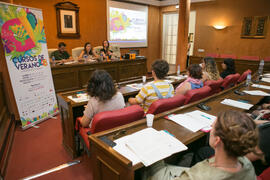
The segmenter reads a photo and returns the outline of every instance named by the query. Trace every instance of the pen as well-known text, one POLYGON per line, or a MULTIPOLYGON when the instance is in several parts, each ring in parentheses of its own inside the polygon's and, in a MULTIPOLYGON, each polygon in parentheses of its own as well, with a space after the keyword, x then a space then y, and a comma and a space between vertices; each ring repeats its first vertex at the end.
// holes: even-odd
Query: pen
POLYGON ((210 120, 212 119, 202 114, 201 116, 210 120))

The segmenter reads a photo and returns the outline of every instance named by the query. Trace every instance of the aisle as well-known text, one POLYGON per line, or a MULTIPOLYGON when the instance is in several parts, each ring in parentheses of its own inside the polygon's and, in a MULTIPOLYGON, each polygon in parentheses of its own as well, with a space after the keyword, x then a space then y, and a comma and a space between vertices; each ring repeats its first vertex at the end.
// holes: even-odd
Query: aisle
MULTIPOLYGON (((57 116, 57 119, 50 119, 40 124, 38 124, 39 128, 33 128, 23 131, 19 128, 17 128, 14 136, 14 140, 13 145, 10 156, 6 176, 6 180, 12 180, 18 179, 32 175, 55 167, 73 160, 68 155, 62 145, 62 132, 61 125, 60 116, 57 116)), ((78 179, 78 180, 82 179, 92 179, 92 173, 88 158, 85 154, 83 157, 78 158, 81 162, 81 163, 41 177, 36 179, 78 179)))

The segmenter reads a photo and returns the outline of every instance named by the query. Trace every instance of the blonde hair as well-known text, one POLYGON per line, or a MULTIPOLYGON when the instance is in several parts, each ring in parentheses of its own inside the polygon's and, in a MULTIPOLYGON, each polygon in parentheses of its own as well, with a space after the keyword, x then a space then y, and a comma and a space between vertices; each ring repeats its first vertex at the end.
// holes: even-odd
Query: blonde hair
POLYGON ((217 68, 216 62, 215 62, 213 58, 209 57, 206 57, 202 60, 204 60, 205 66, 205 72, 207 72, 209 76, 209 80, 216 80, 220 79, 220 74, 218 69, 217 68))

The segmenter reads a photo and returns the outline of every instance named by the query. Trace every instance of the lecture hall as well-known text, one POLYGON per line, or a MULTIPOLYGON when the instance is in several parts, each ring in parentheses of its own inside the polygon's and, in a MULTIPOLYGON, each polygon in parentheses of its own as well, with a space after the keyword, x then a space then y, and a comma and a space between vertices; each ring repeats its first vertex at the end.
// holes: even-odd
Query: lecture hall
POLYGON ((270 0, 0 0, 0 180, 30 179, 131 180, 254 180, 270 180, 270 29, 270 0))

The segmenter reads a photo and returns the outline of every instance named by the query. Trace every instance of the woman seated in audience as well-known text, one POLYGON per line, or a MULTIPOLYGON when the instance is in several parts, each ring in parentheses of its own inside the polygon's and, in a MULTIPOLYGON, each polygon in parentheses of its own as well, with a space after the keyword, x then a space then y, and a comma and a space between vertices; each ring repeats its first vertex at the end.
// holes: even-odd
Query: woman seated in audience
POLYGON ((219 74, 220 74, 218 68, 217 70, 217 66, 216 63, 212 57, 205 57, 203 60, 203 61, 201 65, 202 65, 203 73, 203 81, 212 80, 219 80, 221 78, 219 74))
POLYGON ((215 156, 198 163, 190 168, 186 168, 165 164, 164 161, 158 162, 151 166, 149 170, 146 170, 145 177, 148 179, 163 180, 176 179, 174 180, 188 179, 192 180, 203 179, 215 179, 219 180, 223 179, 238 180, 242 179, 249 180, 255 180, 256 177, 252 163, 244 156, 254 150, 258 142, 258 131, 253 120, 244 113, 235 111, 226 111, 220 113, 212 126, 213 128, 210 133, 209 145, 215 150, 215 156))
POLYGON ((123 96, 119 91, 118 93, 113 82, 112 78, 109 73, 104 70, 97 70, 95 71, 94 71, 88 83, 87 91, 90 97, 90 98, 84 112, 84 114, 81 120, 81 125, 84 127, 91 127, 91 122, 94 115, 100 112, 106 111, 110 111, 119 109, 124 108, 125 104, 123 96))
POLYGON ((87 42, 86 44, 85 42, 84 49, 81 53, 78 58, 81 59, 85 58, 88 59, 94 59, 96 58, 94 54, 93 55, 92 47, 90 43, 91 42, 87 42))
POLYGON ((231 74, 235 74, 235 64, 233 59, 229 58, 228 59, 224 59, 224 62, 222 64, 222 69, 224 70, 220 75, 223 79, 227 76, 231 74))
POLYGON ((187 72, 188 78, 176 88, 176 95, 180 94, 185 95, 187 91, 200 88, 203 87, 203 82, 201 81, 202 77, 202 68, 197 64, 193 64, 188 67, 187 72))
POLYGON ((253 111, 250 115, 254 120, 255 118, 255 122, 258 124, 262 124, 266 122, 269 122, 270 120, 270 97, 268 96, 266 97, 265 97, 256 105, 259 105, 257 109, 253 111))
POLYGON ((112 55, 113 55, 113 51, 110 49, 110 45, 108 41, 106 40, 104 40, 102 44, 103 47, 100 52, 102 54, 100 55, 104 57, 102 58, 108 59, 106 58, 111 59, 112 55))

